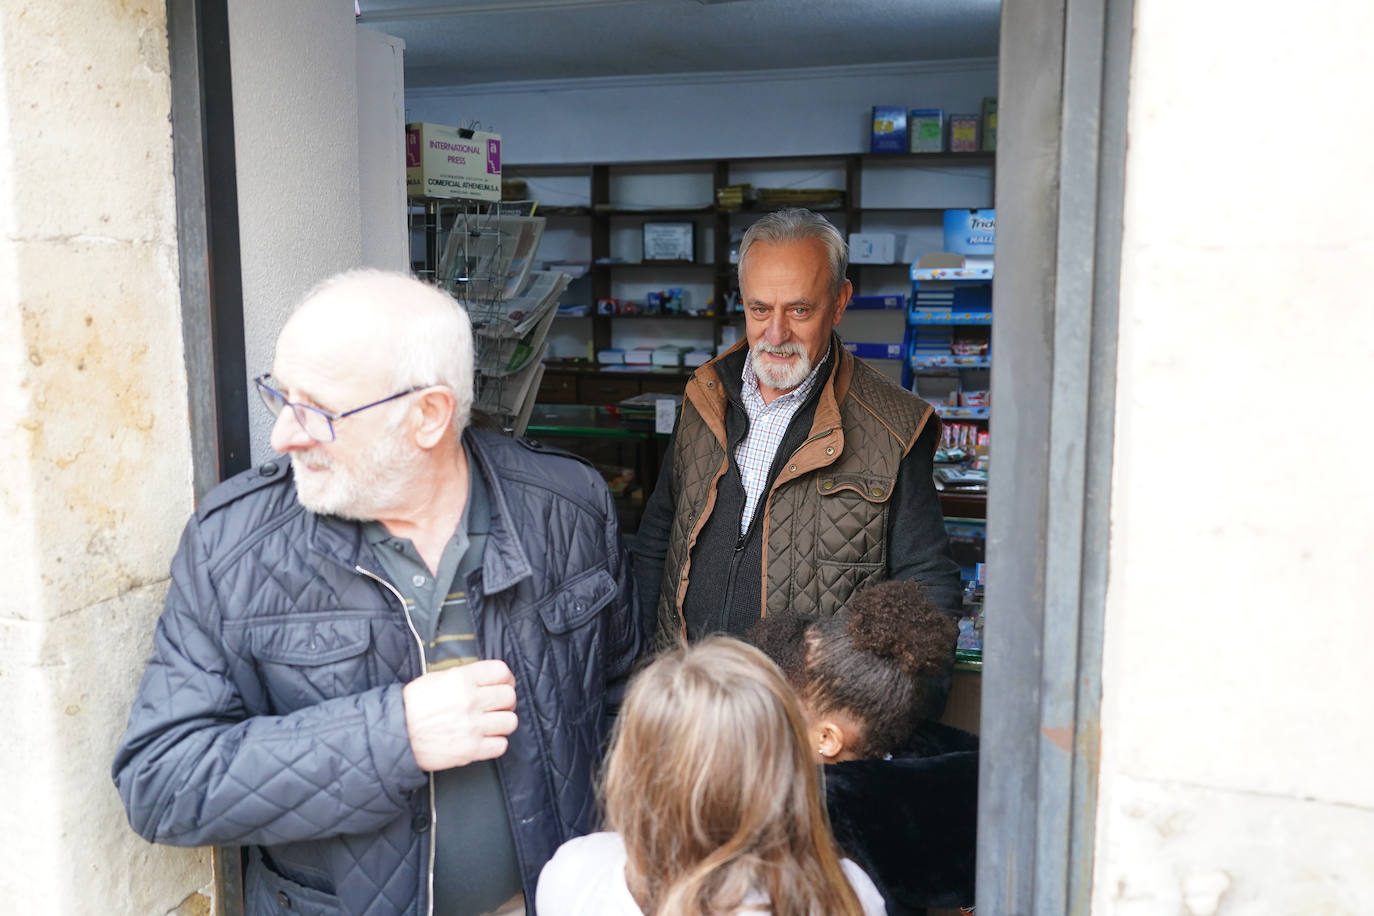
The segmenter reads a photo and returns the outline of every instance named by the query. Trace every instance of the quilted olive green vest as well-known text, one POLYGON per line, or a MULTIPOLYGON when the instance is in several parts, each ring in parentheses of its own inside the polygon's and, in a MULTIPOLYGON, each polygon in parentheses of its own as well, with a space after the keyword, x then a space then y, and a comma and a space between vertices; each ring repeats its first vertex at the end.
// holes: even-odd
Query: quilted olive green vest
MULTIPOLYGON (((885 578, 888 507, 900 464, 928 422, 940 422, 929 405, 840 348, 832 375, 821 393, 809 435, 776 477, 757 511, 763 513, 762 615, 787 609, 819 617, 835 613, 860 586, 885 578)), ((668 543, 658 609, 660 640, 686 639, 681 608, 690 579, 692 545, 715 504, 717 485, 727 469, 725 416, 726 396, 715 370, 719 358, 698 370, 688 382, 673 455, 675 512, 668 543)))

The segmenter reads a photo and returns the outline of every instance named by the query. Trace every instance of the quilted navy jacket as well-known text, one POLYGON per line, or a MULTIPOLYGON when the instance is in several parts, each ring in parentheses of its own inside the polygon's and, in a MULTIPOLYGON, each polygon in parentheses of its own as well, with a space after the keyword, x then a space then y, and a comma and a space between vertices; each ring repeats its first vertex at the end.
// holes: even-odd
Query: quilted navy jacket
MULTIPOLYGON (((244 883, 248 913, 289 908, 306 913, 421 914, 430 906, 433 815, 428 775, 418 768, 409 747, 400 688, 423 671, 420 648, 400 602, 355 523, 307 512, 296 502, 288 461, 282 458, 228 480, 208 495, 186 528, 173 565, 171 589, 112 773, 133 828, 147 840, 181 846, 240 845, 252 847, 244 883)), ((516 677, 519 726, 498 764, 529 901, 541 868, 564 840, 594 829, 594 776, 605 738, 607 692, 626 676, 639 648, 637 616, 611 498, 599 474, 579 460, 526 441, 468 430, 464 442, 491 485, 496 521, 479 569, 467 583, 482 655, 506 659, 516 677)))

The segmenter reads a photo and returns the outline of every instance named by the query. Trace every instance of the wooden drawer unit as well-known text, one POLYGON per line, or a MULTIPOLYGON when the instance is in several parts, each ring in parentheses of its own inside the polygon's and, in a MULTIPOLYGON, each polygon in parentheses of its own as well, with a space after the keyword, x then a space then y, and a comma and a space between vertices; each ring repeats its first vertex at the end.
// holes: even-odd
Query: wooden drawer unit
POLYGON ((536 401, 544 403, 567 404, 577 403, 578 397, 578 376, 571 373, 551 373, 546 371, 541 381, 536 401))
POLYGON ((638 379, 601 376, 588 376, 577 379, 577 399, 579 403, 593 405, 613 405, 626 398, 632 397, 641 393, 641 384, 638 379))
MULTIPOLYGON (((687 379, 685 375, 684 377, 650 378, 644 379, 641 384, 641 394, 648 394, 683 395, 687 379)), ((690 373, 691 369, 686 371, 690 373)))

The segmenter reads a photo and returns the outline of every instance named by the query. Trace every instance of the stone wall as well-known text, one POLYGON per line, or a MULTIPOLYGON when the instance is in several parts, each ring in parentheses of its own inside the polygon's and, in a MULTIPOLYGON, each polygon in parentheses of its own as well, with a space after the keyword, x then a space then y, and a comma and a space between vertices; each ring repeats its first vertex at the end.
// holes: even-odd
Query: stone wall
POLYGON ((1374 388, 1374 317, 1367 285, 1374 266, 1374 183, 1369 166, 1374 104, 1368 91, 1374 8, 1362 0, 1324 0, 1280 16, 1230 6, 1137 0, 1129 111, 1110 568, 1103 667, 1102 752, 1093 912, 1113 914, 1374 913, 1374 680, 1367 656, 1374 637, 1367 569, 1374 552, 1374 479, 1365 469, 1374 446, 1369 397, 1374 388))
POLYGON ((6 575, 0 598, 0 700, 7 722, 0 734, 0 833, 7 838, 0 897, 9 912, 93 913, 114 911, 159 914, 187 905, 210 880, 208 852, 152 847, 129 830, 108 772, 165 593, 168 562, 192 503, 186 386, 179 308, 166 23, 164 0, 82 5, 79 16, 62 0, 0 4, 0 436, 0 550, 6 575))

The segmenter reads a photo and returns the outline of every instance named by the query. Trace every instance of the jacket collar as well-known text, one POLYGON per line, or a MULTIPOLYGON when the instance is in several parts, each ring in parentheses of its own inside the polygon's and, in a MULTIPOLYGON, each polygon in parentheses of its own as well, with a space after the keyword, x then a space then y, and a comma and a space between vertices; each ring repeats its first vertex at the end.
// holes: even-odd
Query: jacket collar
POLYGON ((489 594, 501 591, 532 575, 532 566, 522 543, 515 531, 505 491, 489 454, 484 439, 470 428, 463 432, 463 441, 471 461, 484 476, 490 496, 492 515, 492 528, 483 557, 483 590, 489 594))
MULTIPOLYGON (((741 376, 744 360, 747 356, 747 339, 742 339, 718 357, 697 369, 689 379, 686 389, 686 397, 693 402, 704 421, 720 442, 728 441, 724 418, 724 405, 727 398, 739 403, 741 396, 741 376)), ((847 395, 853 378, 854 358, 844 347, 838 335, 832 331, 830 346, 830 365, 828 375, 819 380, 819 392, 813 391, 812 397, 818 398, 809 438, 827 430, 841 428, 840 405, 847 395)))

